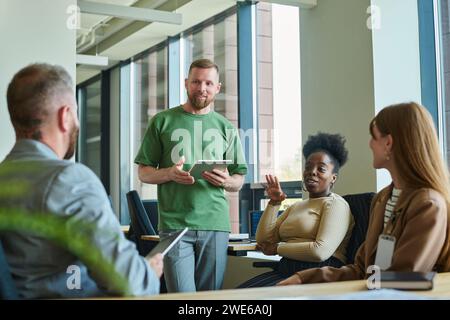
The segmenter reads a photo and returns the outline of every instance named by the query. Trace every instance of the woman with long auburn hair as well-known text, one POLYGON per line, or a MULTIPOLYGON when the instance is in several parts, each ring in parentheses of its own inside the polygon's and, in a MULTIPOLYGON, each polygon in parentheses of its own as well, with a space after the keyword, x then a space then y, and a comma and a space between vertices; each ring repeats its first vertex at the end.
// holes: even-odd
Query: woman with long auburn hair
POLYGON ((369 144, 373 154, 373 167, 377 169, 386 168, 392 176, 392 183, 378 193, 372 201, 370 218, 366 239, 357 252, 354 264, 347 265, 340 268, 324 267, 301 271, 280 282, 279 285, 364 279, 369 277, 374 270, 369 266, 378 266, 381 270, 394 271, 418 271, 425 272, 432 271, 443 272, 450 271, 449 233, 450 219, 450 209, 449 175, 440 151, 436 132, 431 115, 424 107, 414 102, 391 105, 382 109, 370 123, 371 140, 369 144))

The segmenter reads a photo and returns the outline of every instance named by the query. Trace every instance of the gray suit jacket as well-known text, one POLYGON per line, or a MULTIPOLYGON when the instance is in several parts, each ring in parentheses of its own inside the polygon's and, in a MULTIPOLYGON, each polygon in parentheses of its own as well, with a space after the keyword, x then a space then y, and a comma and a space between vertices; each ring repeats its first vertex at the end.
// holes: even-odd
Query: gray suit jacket
MULTIPOLYGON (((116 271, 128 280, 129 292, 134 295, 147 295, 159 293, 160 281, 145 259, 138 254, 134 244, 125 238, 118 221, 112 210, 109 200, 102 184, 93 172, 82 164, 58 159, 55 153, 45 144, 32 140, 18 140, 10 153, 0 165, 0 171, 10 164, 22 166, 24 169, 32 167, 32 171, 14 172, 15 182, 25 182, 30 190, 20 198, 0 199, 0 207, 15 207, 24 209, 31 214, 35 212, 49 212, 67 219, 87 222, 94 226, 94 234, 91 240, 93 246, 99 249, 104 257, 111 259, 116 271)), ((43 238, 23 233, 9 232, 1 235, 5 254, 20 295, 25 298, 70 297, 81 297, 117 294, 103 276, 94 270, 90 270, 71 253, 43 238), (77 265, 80 271, 80 289, 69 289, 67 283, 74 274, 68 266, 77 265)), ((0 183, 10 183, 11 179, 0 175, 0 183)))

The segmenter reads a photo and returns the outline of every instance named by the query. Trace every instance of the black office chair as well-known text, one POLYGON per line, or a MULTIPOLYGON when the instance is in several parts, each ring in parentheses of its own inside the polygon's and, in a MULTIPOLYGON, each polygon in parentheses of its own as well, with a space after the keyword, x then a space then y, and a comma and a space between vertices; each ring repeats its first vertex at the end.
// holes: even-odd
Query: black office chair
POLYGON ((159 220, 158 217, 158 204, 157 200, 142 200, 142 203, 148 216, 152 226, 154 226, 155 230, 157 229, 159 220))
POLYGON ((369 193, 365 193, 344 195, 343 197, 348 203, 354 219, 354 226, 351 237, 348 243, 346 255, 348 265, 354 262, 355 255, 357 251, 361 245, 365 240, 369 222, 371 202, 376 193, 370 192, 369 193))
MULTIPOLYGON (((145 256, 153 249, 156 243, 152 241, 141 240, 141 235, 157 235, 148 214, 138 194, 134 189, 126 194, 129 210, 130 219, 131 224, 129 232, 129 239, 135 242, 138 249, 139 255, 145 256)), ((167 289, 163 275, 161 278, 161 282, 160 293, 167 293, 167 289)), ((154 215, 155 213, 152 211, 150 215, 154 215)), ((156 217, 157 217, 157 210, 156 212, 156 217)))
POLYGON ((155 245, 154 242, 140 240, 142 235, 155 235, 157 234, 152 224, 151 223, 146 211, 140 198, 138 194, 134 189, 126 194, 128 205, 130 218, 130 222, 129 239, 135 242, 140 255, 146 256, 155 245))
POLYGON ((11 275, 10 270, 5 257, 2 244, 0 239, 0 300, 16 300, 20 298, 18 294, 17 289, 11 275))
MULTIPOLYGON (((369 193, 365 193, 344 195, 343 197, 348 203, 355 222, 350 239, 349 240, 346 253, 347 264, 352 264, 354 261, 355 255, 358 249, 364 241, 366 236, 370 213, 371 202, 375 194, 376 193, 371 192, 369 193)), ((278 262, 274 261, 268 261, 266 262, 254 262, 252 266, 260 268, 270 268, 277 271, 278 266, 278 262)))

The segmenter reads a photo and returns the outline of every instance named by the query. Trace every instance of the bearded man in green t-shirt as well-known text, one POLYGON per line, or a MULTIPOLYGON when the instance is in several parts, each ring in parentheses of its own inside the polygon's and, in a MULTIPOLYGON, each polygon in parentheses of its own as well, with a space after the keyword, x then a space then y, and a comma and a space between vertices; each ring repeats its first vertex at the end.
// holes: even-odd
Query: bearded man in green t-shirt
POLYGON ((164 273, 168 292, 188 292, 221 289, 226 265, 228 240, 230 230, 229 209, 225 191, 238 192, 242 186, 247 169, 237 129, 225 118, 213 110, 214 97, 220 92, 219 71, 218 66, 208 59, 199 59, 191 64, 188 77, 185 81, 188 99, 183 105, 160 112, 151 119, 135 162, 139 165, 138 171, 140 180, 145 183, 158 185, 159 234, 162 239, 172 232, 188 226, 189 230, 182 239, 164 258, 164 273), (202 179, 196 179, 189 174, 189 170, 197 160, 232 160, 225 171, 215 169, 210 172, 202 172, 202 179))

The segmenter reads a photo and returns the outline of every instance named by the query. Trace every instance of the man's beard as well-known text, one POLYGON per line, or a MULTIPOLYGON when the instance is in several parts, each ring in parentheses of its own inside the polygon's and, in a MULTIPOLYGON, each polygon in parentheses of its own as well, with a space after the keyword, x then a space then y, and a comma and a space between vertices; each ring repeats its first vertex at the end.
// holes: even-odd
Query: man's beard
POLYGON ((214 95, 211 99, 206 98, 205 100, 197 99, 195 94, 191 93, 188 92, 188 97, 189 101, 194 108, 194 109, 199 110, 201 110, 205 108, 211 104, 214 101, 215 97, 214 95))
POLYGON ((70 144, 68 149, 64 157, 65 160, 68 160, 72 158, 75 152, 76 145, 79 132, 79 128, 74 128, 71 134, 70 139, 70 144))

